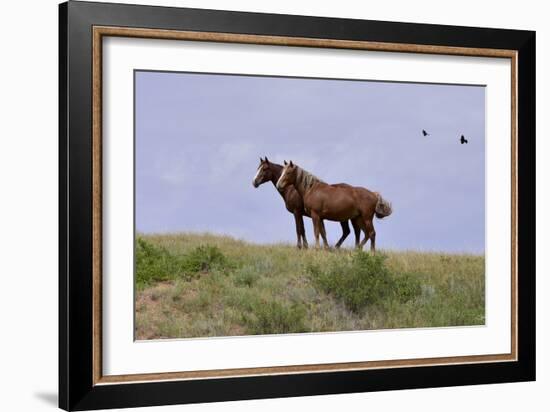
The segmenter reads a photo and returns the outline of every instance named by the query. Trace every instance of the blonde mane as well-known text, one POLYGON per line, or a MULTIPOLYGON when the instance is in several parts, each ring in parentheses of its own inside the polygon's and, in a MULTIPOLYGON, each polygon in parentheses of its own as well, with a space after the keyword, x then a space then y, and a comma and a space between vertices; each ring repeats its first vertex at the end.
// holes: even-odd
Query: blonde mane
POLYGON ((296 171, 296 185, 302 187, 304 191, 308 190, 316 183, 326 183, 314 175, 298 166, 296 166, 297 170, 296 171))

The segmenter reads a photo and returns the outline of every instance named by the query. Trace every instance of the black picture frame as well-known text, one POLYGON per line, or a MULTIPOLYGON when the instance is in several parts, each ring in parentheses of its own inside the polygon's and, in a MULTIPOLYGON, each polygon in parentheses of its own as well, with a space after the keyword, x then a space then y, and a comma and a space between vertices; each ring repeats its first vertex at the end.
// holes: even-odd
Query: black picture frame
POLYGON ((297 16, 70 1, 59 6, 59 404, 64 410, 82 410, 314 395, 526 381, 535 380, 535 32, 527 31, 297 16), (93 320, 92 141, 92 27, 96 25, 205 32, 212 32, 409 44, 513 50, 517 52, 518 193, 518 268, 517 291, 518 319, 517 340, 518 344, 517 361, 328 372, 287 374, 173 381, 95 385, 93 378, 93 320))

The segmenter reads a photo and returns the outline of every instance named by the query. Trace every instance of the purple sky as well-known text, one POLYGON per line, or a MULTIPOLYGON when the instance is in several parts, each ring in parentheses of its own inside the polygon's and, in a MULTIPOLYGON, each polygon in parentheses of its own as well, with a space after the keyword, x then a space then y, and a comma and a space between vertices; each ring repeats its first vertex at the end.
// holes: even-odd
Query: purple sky
MULTIPOLYGON (((377 191, 393 203, 394 213, 388 218, 375 221, 378 248, 483 253, 485 246, 485 88, 480 86, 461 86, 354 81, 153 72, 137 71, 136 77, 136 228, 139 233, 192 231, 224 234, 258 243, 295 242, 294 217, 285 210, 282 200, 270 182, 254 190, 252 182, 261 156, 267 155, 271 161, 279 163, 290 159, 329 183, 344 182, 377 191), (463 133, 470 143, 461 145, 459 139, 463 133), (423 138, 421 130, 426 129, 431 135, 423 138)), ((341 233, 340 224, 326 221, 329 241, 333 245, 341 233)), ((309 243, 314 241, 311 220, 304 218, 309 243)), ((353 238, 351 234, 344 245, 353 246, 353 238)))

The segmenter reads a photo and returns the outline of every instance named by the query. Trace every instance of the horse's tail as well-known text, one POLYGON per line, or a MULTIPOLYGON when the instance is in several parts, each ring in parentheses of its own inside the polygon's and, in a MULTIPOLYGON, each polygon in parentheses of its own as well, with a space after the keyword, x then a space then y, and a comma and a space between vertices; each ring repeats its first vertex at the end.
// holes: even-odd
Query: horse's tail
POLYGON ((392 214, 393 209, 391 203, 384 199, 382 197, 379 193, 376 193, 377 197, 377 202, 375 208, 375 214, 377 218, 381 219, 388 216, 392 214))

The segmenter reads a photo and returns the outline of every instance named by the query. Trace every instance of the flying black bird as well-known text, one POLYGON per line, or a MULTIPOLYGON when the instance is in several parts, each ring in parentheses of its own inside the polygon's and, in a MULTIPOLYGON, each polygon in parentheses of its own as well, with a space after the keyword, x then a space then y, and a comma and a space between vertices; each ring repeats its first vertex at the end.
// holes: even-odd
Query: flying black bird
POLYGON ((466 143, 467 145, 468 141, 468 140, 464 138, 464 135, 461 135, 460 142, 462 144, 466 143))
POLYGON ((422 132, 423 136, 428 136, 431 134, 427 133, 423 128, 422 132))

